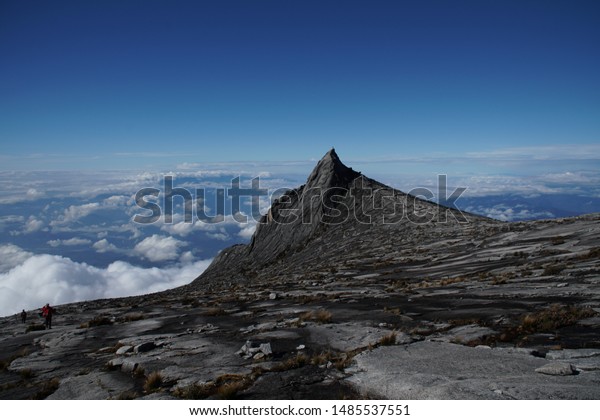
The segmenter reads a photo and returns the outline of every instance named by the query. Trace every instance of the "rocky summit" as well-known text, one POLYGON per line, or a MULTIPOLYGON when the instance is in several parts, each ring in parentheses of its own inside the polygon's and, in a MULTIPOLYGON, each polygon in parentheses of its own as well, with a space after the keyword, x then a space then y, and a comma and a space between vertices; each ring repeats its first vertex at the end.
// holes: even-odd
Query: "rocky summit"
POLYGON ((322 158, 302 187, 281 194, 261 220, 250 243, 222 250, 209 268, 188 286, 151 295, 59 305, 51 330, 44 330, 40 319, 23 325, 13 317, 0 319, 0 397, 6 399, 198 399, 211 398, 267 399, 368 398, 419 399, 600 399, 600 215, 592 214, 573 218, 511 223, 504 223, 428 202, 385 186, 344 165, 333 149, 322 158))

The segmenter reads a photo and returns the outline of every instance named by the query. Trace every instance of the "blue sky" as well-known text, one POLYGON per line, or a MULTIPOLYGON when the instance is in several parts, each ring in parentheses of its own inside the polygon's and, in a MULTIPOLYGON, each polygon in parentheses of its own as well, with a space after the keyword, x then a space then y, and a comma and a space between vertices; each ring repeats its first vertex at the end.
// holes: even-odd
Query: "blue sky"
POLYGON ((398 172, 411 170, 410 160, 429 159, 420 169, 430 170, 450 156, 455 171, 475 173, 488 170, 501 156, 498 173, 527 172, 528 160, 544 160, 543 167, 575 171, 597 169, 600 156, 600 60, 600 3, 593 1, 217 1, 124 1, 0 1, 0 165, 5 169, 84 169, 171 168, 186 162, 277 161, 310 161, 334 145, 344 161, 377 165, 382 161, 391 161, 398 172))

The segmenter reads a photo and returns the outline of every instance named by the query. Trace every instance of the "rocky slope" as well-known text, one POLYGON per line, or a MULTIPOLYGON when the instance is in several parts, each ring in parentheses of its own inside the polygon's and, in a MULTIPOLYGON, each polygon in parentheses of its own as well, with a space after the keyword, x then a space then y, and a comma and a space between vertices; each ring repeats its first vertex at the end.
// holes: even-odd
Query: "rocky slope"
POLYGON ((224 250, 207 271, 189 286, 153 295, 72 304, 59 307, 53 330, 34 331, 41 320, 25 326, 12 318, 0 319, 0 398, 267 398, 465 398, 469 399, 600 398, 600 215, 532 222, 504 223, 450 210, 391 189, 344 166, 332 150, 319 163, 304 185, 281 198, 260 224, 250 244, 224 250), (323 192, 321 200, 306 200, 309 191, 323 192), (306 220, 292 217, 305 210, 306 220), (370 193, 374 200, 355 200, 370 193), (364 223, 364 216, 371 216, 371 223, 364 223))

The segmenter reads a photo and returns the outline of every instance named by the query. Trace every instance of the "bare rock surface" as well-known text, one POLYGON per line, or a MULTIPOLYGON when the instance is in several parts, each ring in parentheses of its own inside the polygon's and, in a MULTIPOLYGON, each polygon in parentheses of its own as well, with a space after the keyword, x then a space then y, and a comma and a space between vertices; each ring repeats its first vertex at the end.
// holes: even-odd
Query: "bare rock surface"
POLYGON ((600 372, 585 372, 579 375, 565 376, 553 376, 541 375, 535 372, 566 371, 562 363, 560 369, 550 368, 546 360, 531 355, 505 352, 483 347, 474 348, 450 343, 430 342, 420 342, 405 346, 383 347, 357 356, 352 370, 353 374, 348 380, 355 385, 363 392, 390 399, 548 399, 560 398, 571 399, 600 399, 600 389, 596 385, 600 379, 600 372))

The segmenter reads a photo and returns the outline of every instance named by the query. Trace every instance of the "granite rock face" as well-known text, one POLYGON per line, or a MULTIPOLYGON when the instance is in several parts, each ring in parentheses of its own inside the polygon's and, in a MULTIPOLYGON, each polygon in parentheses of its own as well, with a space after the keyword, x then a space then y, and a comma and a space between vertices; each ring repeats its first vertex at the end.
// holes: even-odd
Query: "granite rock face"
POLYGON ((325 260, 341 256, 340 251, 369 242, 369 238, 378 238, 388 244, 394 235, 413 235, 415 229, 432 221, 442 221, 448 227, 458 228, 462 224, 472 221, 486 220, 489 224, 495 224, 492 220, 455 210, 422 200, 386 186, 353 170, 342 163, 335 151, 331 149, 318 163, 303 185, 286 193, 274 201, 268 213, 262 217, 252 238, 250 244, 233 246, 221 252, 209 267, 194 283, 201 288, 206 282, 225 281, 234 277, 238 281, 251 280, 254 273, 277 260, 282 261, 295 254, 300 259, 315 259, 315 244, 328 244, 329 252, 320 256, 325 260))

